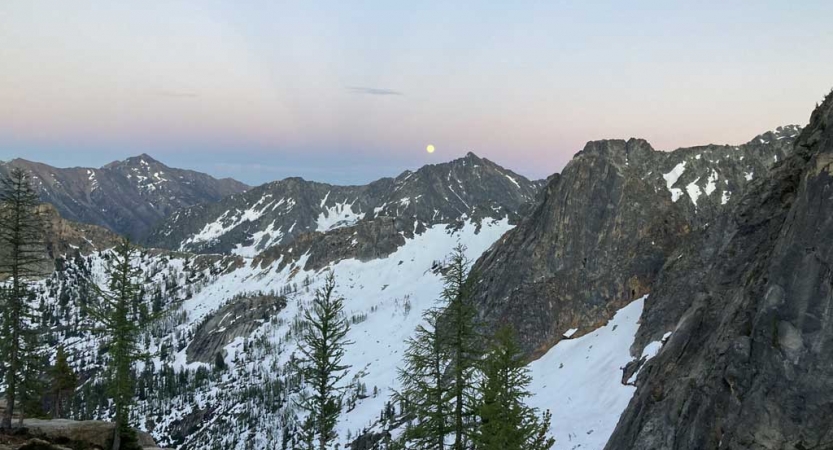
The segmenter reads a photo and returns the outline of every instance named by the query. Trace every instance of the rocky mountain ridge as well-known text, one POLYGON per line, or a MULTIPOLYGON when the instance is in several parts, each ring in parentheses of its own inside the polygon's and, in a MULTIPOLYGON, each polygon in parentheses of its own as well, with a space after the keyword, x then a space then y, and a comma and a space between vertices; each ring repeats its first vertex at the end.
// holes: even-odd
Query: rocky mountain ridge
POLYGON ((147 245, 203 253, 234 253, 251 257, 272 246, 291 243, 300 234, 311 232, 323 232, 354 225, 363 220, 391 218, 395 229, 407 237, 419 234, 434 224, 507 217, 512 221, 518 220, 520 207, 533 199, 541 183, 531 181, 488 160, 470 153, 464 157, 447 163, 427 165, 415 171, 406 171, 395 178, 384 178, 362 186, 338 186, 292 178, 269 183, 213 203, 199 205, 179 211, 153 231, 147 240, 147 245))
POLYGON ((619 308, 650 292, 660 270, 689 234, 706 230, 736 203, 752 180, 765 174, 770 166, 790 154, 798 129, 788 126, 776 138, 771 132, 740 146, 701 146, 666 152, 655 151, 644 139, 590 141, 559 174, 551 177, 538 202, 524 218, 477 262, 474 269, 485 276, 475 292, 483 316, 488 323, 511 323, 516 326, 528 352, 538 356, 556 343, 568 329, 592 330, 607 322, 619 308))
POLYGON ((63 218, 77 222, 103 226, 119 234, 138 239, 143 238, 150 228, 178 209, 205 202, 217 201, 228 195, 245 191, 249 186, 232 179, 216 179, 203 173, 169 167, 145 154, 120 161, 116 161, 99 168, 58 168, 46 164, 18 159, 0 164, 0 174, 16 167, 29 171, 43 201, 53 205, 63 218))

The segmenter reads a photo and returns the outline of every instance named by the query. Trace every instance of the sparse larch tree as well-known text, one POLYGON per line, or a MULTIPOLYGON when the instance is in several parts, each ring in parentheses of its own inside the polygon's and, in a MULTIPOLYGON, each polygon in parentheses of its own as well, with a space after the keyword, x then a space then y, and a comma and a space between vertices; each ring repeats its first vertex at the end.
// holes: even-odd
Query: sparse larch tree
POLYGON ((510 327, 502 327, 496 334, 490 350, 482 362, 482 377, 479 388, 479 402, 478 413, 480 420, 474 439, 476 450, 549 450, 554 444, 554 439, 548 436, 551 415, 549 411, 539 418, 535 409, 526 405, 525 400, 532 395, 527 389, 531 379, 520 348, 510 327))
POLYGON ((131 307, 131 303, 139 291, 137 280, 141 272, 133 263, 137 251, 128 239, 123 239, 114 250, 108 268, 109 283, 106 289, 99 287, 95 288, 99 298, 98 305, 89 307, 89 316, 96 321, 97 330, 104 336, 109 347, 108 373, 110 394, 113 399, 116 426, 113 438, 112 450, 119 450, 123 447, 127 448, 135 444, 136 436, 129 424, 129 410, 135 392, 132 371, 134 363, 145 356, 140 347, 140 323, 131 307))
POLYGON ((452 430, 454 437, 453 450, 465 450, 470 446, 474 425, 474 410, 476 402, 476 370, 482 356, 482 338, 478 332, 477 313, 472 297, 473 289, 477 279, 476 274, 470 273, 470 263, 465 254, 465 247, 459 244, 452 253, 444 277, 444 288, 441 296, 446 305, 441 324, 442 339, 450 356, 450 394, 452 405, 452 430))
POLYGON ((37 353, 37 331, 32 327, 37 321, 29 301, 31 281, 42 273, 45 250, 43 239, 43 222, 38 210, 39 199, 31 184, 30 176, 22 169, 14 168, 7 177, 0 178, 0 281, 6 285, 1 299, 2 324, 0 328, 0 354, 5 355, 0 361, 5 378, 7 407, 0 423, 0 429, 11 429, 14 411, 24 376, 38 376, 30 370, 37 353))
POLYGON ((313 430, 318 450, 326 450, 335 439, 335 428, 341 411, 343 398, 346 387, 340 384, 348 372, 349 366, 343 363, 346 347, 352 343, 345 338, 350 328, 348 320, 345 316, 343 299, 335 293, 336 284, 334 274, 329 272, 322 287, 317 289, 311 305, 302 311, 303 321, 298 338, 298 344, 301 355, 294 364, 295 368, 302 377, 307 387, 296 401, 296 405, 308 413, 307 424, 313 430))
POLYGON ((57 348, 56 362, 52 369, 51 377, 52 401, 52 418, 63 418, 65 413, 65 405, 76 388, 78 383, 78 379, 68 362, 66 353, 62 345, 57 348))
POLYGON ((404 439, 419 449, 430 450, 444 450, 446 437, 451 432, 450 415, 451 410, 449 385, 443 381, 449 366, 449 356, 436 326, 442 310, 432 308, 424 313, 425 324, 418 326, 414 336, 407 341, 408 347, 404 354, 404 366, 399 369, 399 378, 402 384, 402 391, 396 394, 403 403, 408 405, 407 413, 413 417, 413 423, 405 430, 404 439))

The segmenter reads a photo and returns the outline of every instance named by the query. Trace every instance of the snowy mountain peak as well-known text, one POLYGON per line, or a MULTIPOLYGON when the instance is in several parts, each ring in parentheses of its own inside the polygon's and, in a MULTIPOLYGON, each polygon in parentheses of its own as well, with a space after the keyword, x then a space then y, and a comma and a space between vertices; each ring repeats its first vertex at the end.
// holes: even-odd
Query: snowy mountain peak
POLYGON ((210 205, 200 205, 180 212, 157 228, 148 239, 148 245, 197 252, 234 253, 251 257, 271 246, 290 243, 300 234, 312 232, 325 232, 354 225, 364 220, 391 216, 396 232, 410 238, 437 224, 453 224, 470 219, 478 223, 487 218, 516 220, 520 206, 533 199, 538 189, 538 184, 486 160, 475 157, 425 166, 415 171, 406 171, 395 178, 383 178, 364 186, 339 186, 290 178, 266 184, 210 205))

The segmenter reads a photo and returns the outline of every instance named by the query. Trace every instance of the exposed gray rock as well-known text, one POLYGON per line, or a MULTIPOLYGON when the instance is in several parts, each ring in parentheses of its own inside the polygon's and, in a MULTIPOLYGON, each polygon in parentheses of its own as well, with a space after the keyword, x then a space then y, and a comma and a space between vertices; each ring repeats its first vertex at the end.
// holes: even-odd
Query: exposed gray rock
POLYGON ((578 327, 580 335, 605 323, 615 311, 631 301, 650 292, 663 266, 674 259, 689 234, 704 235, 740 197, 751 180, 764 174, 769 166, 789 153, 794 138, 787 134, 780 140, 767 133, 771 140, 762 143, 759 138, 741 146, 702 146, 666 152, 655 151, 646 141, 638 139, 590 142, 565 168, 562 173, 551 177, 531 212, 477 261, 473 269, 482 276, 475 294, 487 324, 512 323, 518 331, 525 350, 533 355, 541 354, 557 342, 566 330, 578 327))
MULTIPOLYGON (((56 259, 77 254, 87 254, 95 250, 110 248, 118 241, 119 237, 114 233, 102 227, 74 222, 65 219, 60 216, 54 206, 45 203, 37 206, 37 212, 43 224, 43 234, 42 238, 44 251, 38 269, 43 275, 51 273, 54 269, 56 259)), ((9 249, 0 245, 0 258, 5 258, 9 249)), ((1 274, 0 279, 4 279, 7 274, 1 274)))
POLYGON ((662 322, 677 320, 671 337, 657 356, 645 364, 638 376, 637 391, 607 445, 606 449, 833 449, 833 371, 833 237, 833 126, 833 94, 811 116, 810 124, 802 133, 791 156, 778 163, 770 173, 752 182, 728 220, 708 246, 713 247, 686 262, 692 273, 667 265, 643 317, 641 346, 662 322), (663 287, 662 282, 672 283, 670 288, 663 287))
POLYGON ((224 347, 229 344, 237 337, 247 337, 256 329, 275 315, 286 306, 286 298, 269 293, 256 293, 233 299, 226 305, 208 317, 206 321, 201 324, 186 350, 187 362, 199 361, 206 363, 213 363, 218 353, 225 356, 224 347))
POLYGON ((302 255, 308 255, 303 270, 318 270, 332 262, 350 258, 365 261, 385 257, 392 253, 399 247, 405 244, 405 238, 396 229, 395 219, 390 217, 381 217, 373 220, 364 220, 353 226, 333 230, 325 233, 315 232, 300 234, 292 243, 273 247, 263 252, 253 260, 253 265, 265 268, 279 260, 275 270, 282 270, 285 266, 296 263, 302 255))
MULTIPOLYGON (((56 443, 82 443, 104 449, 108 439, 113 437, 115 424, 111 422, 97 421, 78 421, 63 419, 48 420, 30 419, 25 419, 23 425, 28 431, 30 435, 56 443)), ((156 443, 149 434, 137 430, 138 444, 144 447, 156 447, 156 443)))

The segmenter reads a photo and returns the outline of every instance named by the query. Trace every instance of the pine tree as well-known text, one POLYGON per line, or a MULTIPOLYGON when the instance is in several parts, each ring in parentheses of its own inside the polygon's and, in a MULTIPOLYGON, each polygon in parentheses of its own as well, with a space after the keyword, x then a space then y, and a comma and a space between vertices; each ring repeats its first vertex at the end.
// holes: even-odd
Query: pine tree
POLYGON ((527 388, 531 380, 522 353, 510 328, 504 327, 496 333, 492 347, 482 362, 482 379, 479 386, 479 402, 478 413, 480 420, 478 430, 474 438, 476 450, 549 450, 554 444, 554 439, 547 436, 549 429, 551 416, 548 410, 539 420, 536 410, 526 405, 523 401, 531 395, 527 388))
POLYGON ((62 418, 64 415, 64 404, 72 394, 77 386, 78 380, 76 375, 68 363, 66 353, 62 345, 57 348, 56 362, 52 369, 51 378, 53 398, 52 418, 62 418))
POLYGON ((444 276, 444 287, 441 298, 447 303, 442 319, 442 340, 446 346, 450 357, 450 372, 451 378, 450 394, 453 407, 451 413, 454 438, 453 450, 465 450, 468 446, 472 435, 475 401, 475 372, 482 356, 481 345, 482 338, 477 331, 477 311, 473 303, 472 294, 477 278, 476 274, 471 274, 469 268, 470 262, 465 255, 465 247, 459 244, 453 251, 444 276))
POLYGON ((139 289, 136 280, 141 272, 132 264, 137 252, 128 239, 123 239, 115 248, 108 267, 109 285, 107 289, 95 288, 100 302, 98 306, 89 308, 89 314, 100 326, 100 330, 109 345, 110 354, 108 371, 110 376, 109 393, 112 397, 115 410, 115 430, 113 438, 112 450, 120 450, 123 445, 127 448, 135 443, 135 433, 129 425, 129 409, 133 399, 134 389, 132 370, 134 362, 145 356, 140 350, 140 325, 135 314, 131 314, 131 303, 139 289))
POLYGON ((343 311, 343 299, 335 293, 336 284, 334 275, 331 271, 327 276, 323 288, 317 289, 311 306, 303 309, 303 322, 298 340, 298 344, 301 357, 293 365, 308 387, 296 401, 296 405, 307 412, 309 421, 317 440, 318 450, 325 450, 335 437, 334 432, 341 410, 344 393, 347 387, 338 385, 346 375, 350 367, 342 363, 346 347, 352 343, 345 339, 350 327, 343 311))
POLYGON ((418 326, 414 336, 407 341, 408 347, 404 355, 404 367, 399 369, 399 378, 402 384, 402 391, 397 394, 401 402, 408 405, 408 413, 414 417, 414 423, 406 429, 404 436, 405 440, 412 443, 418 448, 426 450, 444 450, 445 440, 451 429, 449 415, 451 411, 449 385, 443 381, 450 362, 448 352, 440 338, 437 325, 442 310, 430 309, 423 314, 426 324, 418 326))
POLYGON ((0 353, 5 356, 0 361, 5 378, 7 407, 0 423, 0 429, 10 429, 19 387, 24 376, 34 375, 26 368, 32 360, 31 352, 36 351, 37 332, 32 325, 38 322, 28 300, 31 280, 42 274, 41 266, 45 253, 45 246, 43 242, 43 224, 38 209, 39 199, 31 185, 29 175, 21 169, 11 169, 9 176, 0 179, 0 278, 5 278, 7 286, 2 297, 2 326, 0 330, 2 345, 0 353))

